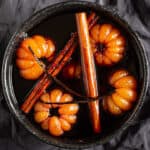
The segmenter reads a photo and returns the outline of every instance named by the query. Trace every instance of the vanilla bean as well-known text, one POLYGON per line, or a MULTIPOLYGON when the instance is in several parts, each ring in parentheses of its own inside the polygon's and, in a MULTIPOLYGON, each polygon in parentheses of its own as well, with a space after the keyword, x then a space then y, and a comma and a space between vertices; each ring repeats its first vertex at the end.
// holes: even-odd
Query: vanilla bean
MULTIPOLYGON (((60 86, 66 91, 71 94, 77 97, 77 98, 81 98, 84 99, 84 102, 80 101, 77 101, 77 103, 81 103, 79 102, 83 103, 87 103, 89 101, 94 101, 102 97, 96 96, 98 97, 91 97, 84 95, 81 94, 77 92, 70 88, 54 76, 53 76, 50 74, 48 72, 45 68, 45 66, 41 62, 37 56, 33 54, 35 53, 33 51, 30 46, 29 49, 31 52, 34 58, 38 64, 42 67, 44 71, 47 75, 47 76, 49 79, 50 80, 56 81, 54 82, 56 83, 60 86), (88 101, 85 101, 86 100, 88 101)), ((64 62, 65 64, 65 59, 63 60, 64 62)), ((74 49, 73 47, 72 49, 74 49)), ((73 103, 72 101, 71 103, 73 103)), ((61 102, 60 104, 62 104, 61 102)))

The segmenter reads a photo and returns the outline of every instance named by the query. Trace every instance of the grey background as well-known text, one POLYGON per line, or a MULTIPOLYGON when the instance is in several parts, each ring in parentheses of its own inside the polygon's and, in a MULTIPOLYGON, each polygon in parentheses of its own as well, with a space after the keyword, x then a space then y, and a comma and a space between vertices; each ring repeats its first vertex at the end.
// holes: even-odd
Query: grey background
MULTIPOLYGON (((0 61, 1 60, 7 44, 11 36, 18 27, 30 16, 37 11, 47 6, 58 2, 62 2, 64 0, 0 0, 0 57, 0 61)), ((61 149, 54 146, 48 145, 40 141, 23 128, 18 121, 15 120, 9 111, 7 107, 6 102, 0 94, 0 150, 34 150, 32 149, 41 150, 56 150, 61 149)), ((138 120, 125 132, 116 136, 116 137, 104 145, 96 146, 98 147, 89 148, 88 150, 111 150, 115 149, 120 150, 142 150, 140 149, 146 150, 150 150, 150 90, 148 90, 144 105, 141 112, 138 120)), ((131 26, 134 31, 139 35, 142 42, 145 47, 148 57, 150 56, 150 0, 142 0, 144 1, 138 0, 134 1, 128 0, 111 0, 110 5, 118 10, 120 14, 131 26)), ((88 1, 95 2, 94 0, 90 0, 88 1)), ((97 0, 97 2, 101 2, 101 0, 97 0)))

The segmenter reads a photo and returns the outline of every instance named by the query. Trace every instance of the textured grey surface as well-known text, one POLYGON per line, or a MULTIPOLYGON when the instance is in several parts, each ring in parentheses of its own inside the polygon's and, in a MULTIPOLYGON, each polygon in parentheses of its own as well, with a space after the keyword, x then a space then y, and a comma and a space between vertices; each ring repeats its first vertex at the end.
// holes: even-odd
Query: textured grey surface
MULTIPOLYGON (((39 10, 49 5, 59 2, 64 1, 62 0, 4 0, 0 0, 0 52, 1 56, 2 56, 10 37, 13 33, 23 22, 25 20, 34 13, 39 10)), ((34 149, 41 150, 58 150, 59 148, 52 146, 43 143, 33 136, 20 125, 12 116, 8 109, 4 99, 3 100, 0 95, 0 150, 30 150, 34 149)), ((145 103, 140 114, 139 118, 135 124, 122 134, 119 135, 104 145, 94 147, 87 150, 108 150, 112 149, 125 150, 136 149, 134 150, 140 149, 150 150, 150 113, 149 109, 150 103, 150 90, 148 90, 146 98, 145 103)), ((133 1, 129 0, 123 1, 125 0, 111 0, 111 5, 117 9, 122 17, 130 24, 133 30, 138 33, 142 42, 145 47, 148 57, 150 57, 150 0, 142 0, 144 1, 139 0, 133 1)), ((93 2, 95 0, 87 0, 93 2)), ((101 0, 97 0, 97 2, 101 2, 101 0)))

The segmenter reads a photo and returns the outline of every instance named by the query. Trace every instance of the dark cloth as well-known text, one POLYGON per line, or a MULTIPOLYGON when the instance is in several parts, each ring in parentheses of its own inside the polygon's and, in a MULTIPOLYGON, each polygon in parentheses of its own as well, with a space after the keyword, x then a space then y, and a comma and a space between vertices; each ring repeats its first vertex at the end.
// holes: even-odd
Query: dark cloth
MULTIPOLYGON (((8 42, 11 36, 18 27, 30 16, 37 11, 47 6, 58 2, 62 2, 62 0, 0 0, 0 49, 1 59, 2 61, 2 56, 4 52, 8 42)), ((42 142, 33 136, 21 126, 21 125, 18 121, 14 119, 7 106, 5 101, 1 95, 0 96, 0 150, 34 150, 32 149, 41 150, 56 150, 61 149, 54 146, 48 145, 42 142)), ((102 150, 106 149, 110 150, 114 149, 121 150, 143 150, 141 149, 150 150, 150 108, 149 110, 150 104, 150 89, 149 89, 146 96, 145 102, 138 119, 133 125, 126 130, 126 132, 121 133, 107 143, 106 144, 87 149, 90 150, 102 150)), ((135 32, 140 36, 140 39, 144 46, 148 57, 150 57, 150 0, 138 0, 134 1, 128 0, 111 0, 110 5, 116 9, 120 13, 121 17, 127 21, 135 32)), ((101 2, 100 0, 95 2, 101 2)))

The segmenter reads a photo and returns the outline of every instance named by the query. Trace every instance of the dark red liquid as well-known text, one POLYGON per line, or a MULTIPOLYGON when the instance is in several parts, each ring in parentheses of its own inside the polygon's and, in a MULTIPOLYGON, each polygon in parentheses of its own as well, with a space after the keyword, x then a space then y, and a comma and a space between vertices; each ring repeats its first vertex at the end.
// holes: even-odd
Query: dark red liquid
MULTIPOLYGON (((72 32, 76 31, 76 25, 75 18, 74 14, 62 14, 62 15, 47 19, 43 22, 38 25, 28 32, 28 35, 31 36, 37 34, 52 38, 55 42, 57 47, 57 53, 62 49, 70 37, 72 32)), ((108 84, 107 77, 111 71, 119 68, 123 68, 129 70, 137 79, 140 84, 139 68, 138 70, 139 63, 136 58, 137 58, 131 43, 128 39, 128 36, 121 27, 116 25, 116 23, 105 17, 100 17, 100 23, 109 23, 113 24, 121 30, 123 35, 126 37, 127 48, 126 49, 126 54, 121 62, 111 67, 102 67, 96 66, 97 74, 97 78, 99 89, 99 94, 102 95, 108 94, 112 89, 108 84)), ((92 130, 89 115, 88 104, 80 104, 80 110, 79 110, 77 123, 74 125, 73 129, 65 134, 64 137, 78 140, 91 141, 96 137, 92 130)), ((20 106, 23 102, 24 98, 31 89, 35 83, 35 81, 31 81, 25 80, 21 78, 14 62, 13 73, 13 82, 15 94, 17 99, 20 106)), ((111 133, 120 127, 124 122, 128 116, 129 112, 124 115, 120 117, 113 117, 105 113, 101 107, 101 115, 102 133, 96 136, 103 136, 107 135, 111 133)), ((85 94, 83 82, 82 78, 73 80, 67 80, 63 79, 60 72, 58 78, 63 82, 72 89, 84 95, 85 94)), ((72 60, 80 62, 80 51, 78 47, 72 56, 72 60)), ((33 112, 31 112, 29 116, 30 121, 38 128, 41 130, 38 124, 35 123, 33 117, 33 112)), ((48 90, 58 87, 62 88, 54 82, 48 90)), ((49 134, 48 131, 44 133, 49 134)), ((15 57, 14 60, 15 63, 15 57)), ((101 101, 100 104, 101 106, 101 101)))

